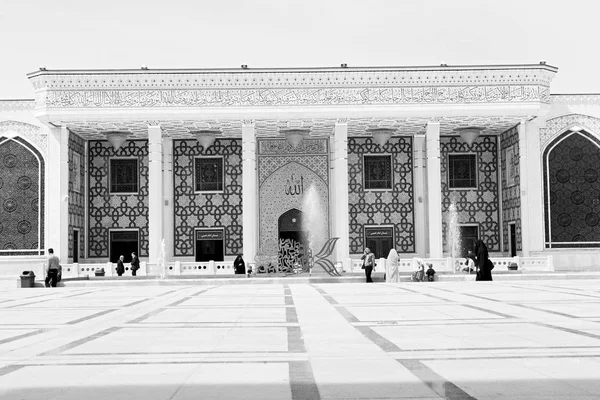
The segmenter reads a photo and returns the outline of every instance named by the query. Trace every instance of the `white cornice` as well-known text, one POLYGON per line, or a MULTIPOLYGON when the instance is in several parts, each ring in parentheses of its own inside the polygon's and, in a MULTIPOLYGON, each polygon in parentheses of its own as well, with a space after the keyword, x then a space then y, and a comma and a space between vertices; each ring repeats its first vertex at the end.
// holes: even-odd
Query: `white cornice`
POLYGON ((205 89, 298 88, 345 88, 368 87, 381 88, 462 85, 549 85, 556 72, 555 68, 541 65, 527 66, 468 67, 457 68, 443 67, 424 69, 335 69, 271 70, 257 70, 159 71, 134 71, 130 70, 102 71, 40 71, 29 75, 35 89, 81 89, 85 90, 112 89, 205 89))

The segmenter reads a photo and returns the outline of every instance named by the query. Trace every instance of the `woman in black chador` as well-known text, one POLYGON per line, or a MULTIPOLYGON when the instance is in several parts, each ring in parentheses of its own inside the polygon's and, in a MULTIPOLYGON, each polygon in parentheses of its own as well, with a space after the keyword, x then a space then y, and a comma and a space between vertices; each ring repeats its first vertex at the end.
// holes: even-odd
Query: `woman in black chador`
POLYGON ((480 240, 476 240, 474 243, 474 251, 476 259, 475 263, 477 267, 477 272, 476 281, 492 281, 492 276, 491 271, 494 267, 492 262, 489 259, 488 250, 485 244, 480 240))
POLYGON ((245 263, 241 255, 238 255, 235 260, 233 266, 234 264, 234 268, 235 274, 245 274, 245 263))

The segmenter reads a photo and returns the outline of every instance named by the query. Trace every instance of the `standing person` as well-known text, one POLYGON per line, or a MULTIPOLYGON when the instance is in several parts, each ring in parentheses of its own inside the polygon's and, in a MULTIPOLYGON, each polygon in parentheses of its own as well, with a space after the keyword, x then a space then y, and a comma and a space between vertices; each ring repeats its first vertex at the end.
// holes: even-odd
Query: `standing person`
POLYGON ((140 267, 140 265, 139 260, 135 253, 135 252, 132 253, 131 268, 132 276, 136 276, 136 272, 140 267))
POLYGON ((399 260, 399 256, 396 250, 393 247, 390 251, 386 261, 386 282, 396 283, 399 282, 399 273, 398 268, 399 260))
POLYGON ((375 262, 375 258, 373 252, 372 254, 370 250, 367 246, 367 248, 365 248, 364 252, 361 258, 363 261, 363 269, 365 269, 366 282, 368 283, 372 283, 373 282, 371 276, 374 266, 375 262))
POLYGON ((125 271, 124 262, 123 264, 124 258, 124 257, 122 254, 117 262, 117 264, 116 271, 118 276, 122 276, 125 271))
POLYGON ((477 272, 476 281, 492 281, 492 276, 491 271, 494 267, 493 263, 489 259, 488 250, 486 246, 482 240, 477 240, 474 242, 475 264, 477 268, 477 272))
POLYGON ((245 274, 245 263, 242 257, 242 255, 238 255, 233 263, 234 267, 235 274, 245 274))
POLYGON ((426 272, 427 278, 429 282, 434 282, 435 278, 434 277, 436 272, 435 271, 431 263, 428 263, 428 268, 426 272))
POLYGON ((46 265, 45 274, 46 275, 45 282, 45 287, 55 287, 57 286, 59 270, 60 272, 61 268, 59 263, 59 259, 54 253, 53 249, 49 247, 48 251, 49 257, 48 255, 48 260, 46 265))

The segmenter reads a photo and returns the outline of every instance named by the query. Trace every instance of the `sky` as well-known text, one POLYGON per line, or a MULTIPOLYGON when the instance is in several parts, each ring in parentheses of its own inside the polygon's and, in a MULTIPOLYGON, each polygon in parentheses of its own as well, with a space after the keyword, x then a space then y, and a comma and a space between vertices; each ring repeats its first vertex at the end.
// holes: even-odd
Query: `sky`
POLYGON ((339 66, 342 62, 352 66, 392 66, 538 63, 544 61, 560 69, 551 86, 551 93, 600 93, 600 78, 596 75, 600 62, 598 16, 600 0, 501 0, 211 0, 0 0, 0 99, 33 98, 33 89, 25 75, 43 66, 49 69, 98 69, 139 68, 142 64, 151 68, 239 68, 242 63, 251 67, 284 67, 339 66))

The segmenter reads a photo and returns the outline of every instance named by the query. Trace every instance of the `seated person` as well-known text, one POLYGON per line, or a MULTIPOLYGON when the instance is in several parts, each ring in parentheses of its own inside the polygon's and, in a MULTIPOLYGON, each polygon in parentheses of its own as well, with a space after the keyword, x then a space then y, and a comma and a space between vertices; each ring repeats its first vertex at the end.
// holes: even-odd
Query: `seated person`
POLYGON ((475 267, 474 258, 475 258, 474 254, 470 251, 465 259, 465 266, 463 267, 463 271, 467 272, 470 274, 474 272, 475 272, 475 267))
POLYGON ((415 281, 422 282, 424 281, 424 263, 422 259, 416 259, 416 263, 415 266, 416 270, 413 271, 411 277, 411 281, 415 281))

